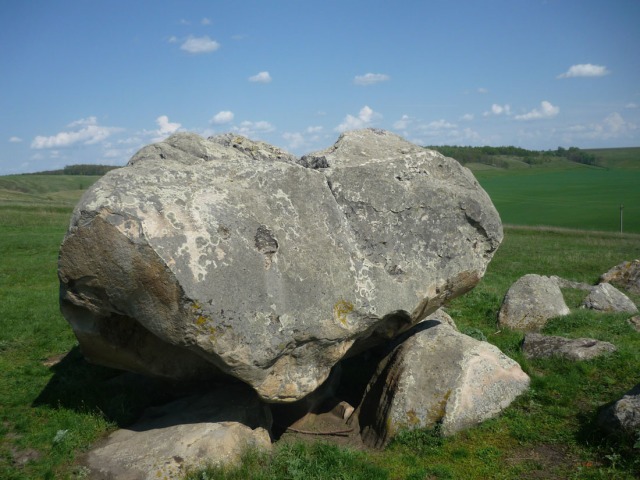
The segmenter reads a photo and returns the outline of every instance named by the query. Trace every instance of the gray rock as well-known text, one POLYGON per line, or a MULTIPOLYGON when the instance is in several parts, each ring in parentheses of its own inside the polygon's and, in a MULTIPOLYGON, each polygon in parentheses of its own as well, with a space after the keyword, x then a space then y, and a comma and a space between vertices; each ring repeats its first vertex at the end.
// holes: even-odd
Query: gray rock
POLYGON ((355 413, 360 425, 364 443, 371 447, 382 447, 401 430, 428 428, 441 421, 443 435, 449 435, 478 424, 484 420, 498 415, 518 396, 529 387, 529 378, 515 361, 506 356, 496 347, 486 342, 481 342, 434 321, 422 322, 405 334, 406 340, 398 345, 381 363, 376 374, 369 384, 362 401, 355 413))
POLYGON ((624 395, 624 396, 613 405, 603 411, 600 415, 598 419, 600 426, 609 432, 617 435, 624 436, 634 437, 640 429, 640 384, 638 384, 624 395))
POLYGON ((640 294, 640 259, 636 259, 632 261, 626 261, 612 268, 600 277, 600 283, 615 283, 621 286, 631 293, 640 294))
POLYGON ((527 359, 532 359, 550 357, 555 355, 563 357, 573 361, 588 360, 609 353, 615 352, 617 348, 609 342, 601 341, 595 339, 587 338, 568 339, 563 337, 542 335, 535 333, 526 333, 523 343, 522 349, 527 359))
POLYGON ((412 144, 389 132, 367 130, 344 133, 326 154, 327 166, 319 171, 296 164, 292 155, 267 144, 224 133, 206 140, 196 134, 182 133, 140 150, 125 167, 108 173, 86 192, 75 209, 59 255, 62 312, 72 326, 86 357, 92 362, 171 379, 200 378, 229 374, 251 385, 268 402, 294 402, 310 393, 327 378, 332 367, 342 358, 359 353, 406 330, 436 310, 444 302, 468 291, 478 283, 503 236, 500 219, 490 200, 469 171, 454 160, 412 144))
POLYGON ((498 323, 501 328, 505 327, 514 330, 532 331, 541 330, 546 324, 549 319, 558 316, 567 315, 571 312, 565 302, 557 282, 553 278, 532 274, 527 274, 516 281, 508 290, 498 315, 498 323))
POLYGON ((271 417, 268 408, 259 402, 254 392, 247 386, 237 385, 207 395, 190 397, 148 410, 140 421, 128 428, 117 430, 96 445, 78 461, 91 470, 91 479, 100 480, 116 479, 133 480, 177 479, 183 478, 187 469, 201 468, 210 463, 225 465, 236 462, 244 449, 250 447, 267 450, 271 447, 270 431, 271 417))
POLYGON ((640 315, 636 315, 628 319, 627 321, 636 331, 640 332, 640 315))
POLYGON ((624 294, 608 283, 601 283, 593 288, 591 292, 582 300, 581 307, 602 312, 621 313, 637 313, 638 309, 634 303, 624 294))
POLYGON ((423 322, 431 321, 435 321, 449 326, 455 330, 459 331, 454 321, 450 315, 441 308, 440 308, 428 316, 423 322))

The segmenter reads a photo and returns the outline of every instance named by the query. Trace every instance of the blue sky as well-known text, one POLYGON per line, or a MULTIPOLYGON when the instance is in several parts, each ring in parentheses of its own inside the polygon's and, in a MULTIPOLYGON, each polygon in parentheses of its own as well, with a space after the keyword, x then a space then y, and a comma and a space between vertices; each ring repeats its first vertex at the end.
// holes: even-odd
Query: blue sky
POLYGON ((279 146, 299 155, 330 146, 343 130, 371 126, 391 130, 421 145, 510 145, 538 149, 640 146, 640 1, 539 0, 409 1, 275 1, 18 1, 0 0, 0 131, 0 175, 54 169, 77 163, 125 164, 138 149, 178 131, 193 131, 205 136, 229 130, 279 146))

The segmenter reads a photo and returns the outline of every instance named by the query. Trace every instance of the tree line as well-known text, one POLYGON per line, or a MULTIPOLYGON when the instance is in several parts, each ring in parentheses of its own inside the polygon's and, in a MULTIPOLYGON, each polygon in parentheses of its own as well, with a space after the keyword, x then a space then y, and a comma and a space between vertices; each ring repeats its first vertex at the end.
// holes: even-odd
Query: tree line
POLYGON ((62 169, 45 171, 33 173, 39 175, 70 175, 101 176, 105 174, 109 171, 120 167, 106 165, 90 164, 79 164, 73 165, 66 166, 62 169))
POLYGON ((516 157, 520 160, 531 165, 545 163, 557 158, 566 158, 571 161, 589 165, 596 165, 598 160, 596 156, 576 147, 571 147, 567 149, 559 147, 555 150, 537 151, 524 149, 519 147, 509 146, 500 146, 496 147, 488 146, 477 147, 465 146, 453 146, 446 145, 442 146, 428 146, 424 148, 435 150, 446 156, 451 157, 457 160, 462 164, 473 163, 480 163, 490 165, 501 168, 509 168, 509 163, 501 157, 516 157))

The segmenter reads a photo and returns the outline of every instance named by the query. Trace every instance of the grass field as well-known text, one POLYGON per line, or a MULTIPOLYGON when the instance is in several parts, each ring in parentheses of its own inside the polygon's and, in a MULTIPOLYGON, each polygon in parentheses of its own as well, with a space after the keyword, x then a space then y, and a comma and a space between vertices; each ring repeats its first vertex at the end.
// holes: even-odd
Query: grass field
POLYGON ((582 165, 566 161, 557 161, 533 167, 512 158, 509 170, 482 165, 469 164, 479 182, 491 197, 505 224, 540 226, 552 226, 591 230, 620 231, 620 205, 623 205, 623 232, 640 233, 640 148, 634 149, 613 149, 590 151, 599 155, 600 161, 606 168, 582 165))
MULTIPOLYGON (((573 363, 555 359, 526 361, 519 347, 523 334, 507 331, 497 332, 496 315, 508 287, 524 273, 556 274, 572 280, 595 284, 600 274, 622 261, 640 257, 640 235, 529 229, 507 226, 504 241, 478 288, 449 304, 449 312, 464 333, 490 341, 520 363, 532 380, 532 389, 496 419, 448 439, 441 439, 432 430, 404 434, 383 452, 353 452, 328 445, 279 447, 271 457, 252 452, 238 471, 194 471, 190 478, 305 478, 455 479, 522 478, 632 479, 640 477, 640 445, 604 436, 593 422, 599 411, 640 381, 640 336, 626 322, 628 315, 600 314, 577 309, 583 293, 564 290, 573 314, 551 322, 543 333, 575 337, 591 337, 615 343, 618 352, 592 361, 573 363)), ((11 177, 13 188, 6 183, 7 177, 0 177, 0 190, 6 194, 0 201, 0 448, 0 479, 83 478, 87 473, 73 463, 97 439, 116 428, 131 423, 144 407, 167 399, 170 393, 157 386, 141 389, 122 380, 118 371, 90 365, 82 359, 73 333, 58 309, 57 255, 73 205, 82 192, 77 177, 51 187, 20 177, 11 177)), ((640 305, 640 296, 629 296, 640 305)))

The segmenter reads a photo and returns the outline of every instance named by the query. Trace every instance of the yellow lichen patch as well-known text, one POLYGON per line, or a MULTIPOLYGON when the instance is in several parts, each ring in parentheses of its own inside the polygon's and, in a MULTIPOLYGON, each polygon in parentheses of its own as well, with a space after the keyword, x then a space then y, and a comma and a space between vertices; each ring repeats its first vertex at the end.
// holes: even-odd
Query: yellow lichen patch
POLYGON ((341 322, 346 326, 348 314, 354 310, 354 305, 350 302, 345 301, 341 300, 334 305, 334 318, 338 319, 341 322))
POLYGON ((420 423, 420 420, 416 414, 415 409, 414 411, 413 409, 406 412, 407 419, 410 424, 415 424, 413 425, 420 423))
POLYGON ((191 306, 194 310, 198 310, 202 308, 201 307, 200 304, 196 301, 197 302, 193 302, 191 306))

